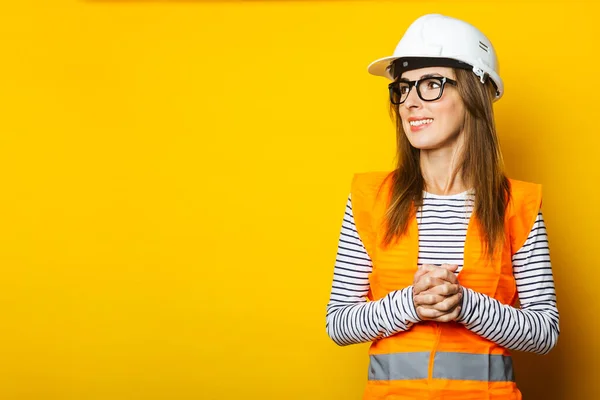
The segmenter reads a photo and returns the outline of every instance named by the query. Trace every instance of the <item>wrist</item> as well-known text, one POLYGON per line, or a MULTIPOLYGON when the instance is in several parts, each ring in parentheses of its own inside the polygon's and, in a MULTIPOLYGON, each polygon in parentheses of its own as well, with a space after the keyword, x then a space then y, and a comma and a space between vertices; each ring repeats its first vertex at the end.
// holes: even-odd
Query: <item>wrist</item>
POLYGON ((470 295, 469 289, 466 288, 462 286, 460 286, 460 293, 462 294, 461 299, 459 304, 460 308, 460 311, 455 322, 464 323, 466 320, 467 315, 466 310, 468 303, 468 298, 470 295))
POLYGON ((409 305, 411 308, 411 313, 413 313, 417 321, 417 322, 421 322, 422 320, 420 316, 417 311, 417 308, 415 304, 415 297, 416 295, 414 291, 414 287, 410 285, 409 289, 409 293, 410 299, 409 305))

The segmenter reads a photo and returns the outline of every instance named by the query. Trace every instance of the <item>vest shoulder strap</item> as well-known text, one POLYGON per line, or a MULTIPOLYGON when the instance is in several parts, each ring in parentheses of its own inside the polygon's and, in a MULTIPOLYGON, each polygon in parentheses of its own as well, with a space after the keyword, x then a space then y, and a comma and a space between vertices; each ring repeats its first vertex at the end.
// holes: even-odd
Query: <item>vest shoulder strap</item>
POLYGON ((351 198, 353 215, 357 231, 365 249, 371 258, 373 258, 377 237, 377 228, 374 223, 376 219, 374 215, 377 197, 384 182, 391 172, 370 172, 356 173, 353 178, 351 186, 351 198))
POLYGON ((509 178, 511 190, 511 199, 507 211, 509 229, 510 233, 511 247, 511 251, 513 255, 524 245, 539 213, 542 203, 542 185, 510 179, 509 178))
MULTIPOLYGON (((351 185, 351 197, 353 216, 358 234, 369 256, 373 258, 377 237, 378 227, 376 221, 378 221, 377 215, 381 214, 381 210, 376 210, 376 206, 381 206, 382 202, 377 202, 379 193, 388 193, 384 190, 380 192, 386 182, 386 178, 390 177, 391 172, 372 172, 356 173, 353 177, 351 185)), ((510 179, 511 197, 507 210, 507 220, 510 236, 512 254, 516 253, 524 244, 534 224, 542 204, 542 185, 510 179)))

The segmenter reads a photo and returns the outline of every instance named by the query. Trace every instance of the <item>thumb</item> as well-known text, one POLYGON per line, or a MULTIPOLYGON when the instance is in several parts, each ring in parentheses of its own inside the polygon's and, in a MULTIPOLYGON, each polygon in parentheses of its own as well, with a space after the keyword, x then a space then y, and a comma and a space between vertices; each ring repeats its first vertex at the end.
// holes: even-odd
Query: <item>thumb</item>
POLYGON ((458 265, 450 264, 442 264, 442 266, 441 267, 453 272, 454 272, 458 269, 458 265))
POLYGON ((425 264, 426 265, 419 265, 417 266, 417 270, 414 275, 414 277, 415 281, 419 279, 423 276, 428 272, 433 270, 435 267, 434 266, 425 264))

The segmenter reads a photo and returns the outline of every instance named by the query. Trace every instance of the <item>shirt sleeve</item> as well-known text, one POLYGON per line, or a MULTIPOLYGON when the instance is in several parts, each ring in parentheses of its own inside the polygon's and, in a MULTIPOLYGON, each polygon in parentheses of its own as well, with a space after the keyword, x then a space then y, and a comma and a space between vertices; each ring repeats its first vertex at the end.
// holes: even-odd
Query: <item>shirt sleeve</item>
POLYGON ((502 304, 497 300, 465 287, 461 313, 458 318, 458 322, 462 323, 470 330, 485 338, 511 350, 515 350, 546 354, 556 345, 559 334, 559 317, 549 251, 549 243, 541 209, 524 245, 512 257, 513 269, 519 298, 520 308, 502 304))
POLYGON ((340 235, 334 269, 332 286, 326 314, 326 331, 330 338, 338 345, 345 345, 368 342, 400 332, 408 330, 415 323, 419 321, 413 302, 413 290, 412 286, 391 292, 381 299, 374 301, 366 301, 370 286, 368 277, 372 270, 372 263, 357 232, 352 211, 351 195, 349 195, 347 202, 340 235))

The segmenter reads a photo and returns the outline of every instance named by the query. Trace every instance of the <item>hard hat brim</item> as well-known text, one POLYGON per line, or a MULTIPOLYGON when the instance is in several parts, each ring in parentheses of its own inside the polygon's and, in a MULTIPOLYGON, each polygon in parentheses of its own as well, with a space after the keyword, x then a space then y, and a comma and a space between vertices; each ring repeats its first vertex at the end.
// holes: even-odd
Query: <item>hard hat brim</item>
POLYGON ((390 73, 389 68, 393 61, 401 57, 391 56, 387 57, 381 58, 374 61, 368 65, 367 70, 372 75, 385 77, 391 80, 394 80, 390 73))

